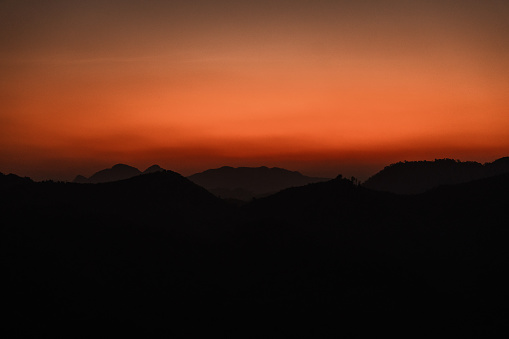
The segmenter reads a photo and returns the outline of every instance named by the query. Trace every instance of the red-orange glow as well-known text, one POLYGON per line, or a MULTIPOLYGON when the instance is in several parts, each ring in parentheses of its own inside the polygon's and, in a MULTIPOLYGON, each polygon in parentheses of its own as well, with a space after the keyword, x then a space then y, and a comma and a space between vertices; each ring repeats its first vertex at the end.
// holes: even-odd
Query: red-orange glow
POLYGON ((497 43, 506 39, 507 25, 498 17, 508 8, 487 9, 496 27, 462 12, 453 17, 445 6, 434 2, 425 11, 413 9, 401 4, 395 11, 374 15, 375 9, 339 5, 324 1, 319 7, 299 2, 286 12, 263 3, 260 10, 237 5, 226 19, 206 5, 195 13, 183 3, 171 9, 184 17, 178 17, 163 4, 124 9, 111 18, 97 14, 93 4, 75 11, 66 6, 71 19, 50 25, 32 11, 25 14, 41 26, 23 25, 7 18, 11 30, 27 33, 17 40, 9 36, 0 52, 0 108, 0 170, 41 178, 52 176, 68 179, 79 172, 93 171, 120 161, 141 167, 156 164, 188 174, 211 167, 225 165, 264 165, 306 170, 309 174, 334 175, 346 170, 364 177, 384 164, 395 161, 447 157, 484 161, 507 155, 509 148, 509 62, 507 46, 497 43), (483 29, 486 35, 478 35, 469 24, 483 29), (158 12, 175 15, 174 22, 158 12))

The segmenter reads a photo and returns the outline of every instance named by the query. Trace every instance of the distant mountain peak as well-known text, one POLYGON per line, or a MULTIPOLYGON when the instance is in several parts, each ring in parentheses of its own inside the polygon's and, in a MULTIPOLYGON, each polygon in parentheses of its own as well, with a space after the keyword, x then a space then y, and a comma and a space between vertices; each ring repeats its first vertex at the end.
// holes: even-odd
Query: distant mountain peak
POLYGON ((79 175, 72 181, 75 183, 99 183, 117 181, 127 179, 143 174, 147 174, 166 171, 166 170, 156 164, 152 165, 142 172, 138 169, 132 166, 120 163, 114 165, 110 168, 99 171, 94 174, 89 178, 79 175))
POLYGON ((126 179, 142 174, 137 168, 124 164, 116 164, 110 168, 102 170, 97 172, 87 179, 86 177, 79 175, 75 178, 73 182, 78 183, 101 183, 106 182, 117 181, 126 179))
POLYGON ((160 165, 155 164, 149 167, 144 171, 143 170, 143 174, 155 173, 156 172, 164 171, 164 169, 159 166, 160 165))

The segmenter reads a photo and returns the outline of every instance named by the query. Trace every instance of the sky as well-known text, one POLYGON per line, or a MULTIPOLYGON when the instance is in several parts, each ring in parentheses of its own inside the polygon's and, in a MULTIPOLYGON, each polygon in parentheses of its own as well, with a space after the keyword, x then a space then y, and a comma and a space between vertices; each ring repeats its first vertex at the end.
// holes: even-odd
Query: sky
POLYGON ((76 174, 88 175, 121 162, 143 169, 155 163, 185 175, 222 166, 276 166, 320 176, 353 175, 363 180, 394 161, 448 158, 485 162, 509 155, 509 3, 505 0, 462 1, 434 0, 423 1, 371 0, 216 1, 0 0, 0 172, 29 176, 35 179, 72 180, 76 174))

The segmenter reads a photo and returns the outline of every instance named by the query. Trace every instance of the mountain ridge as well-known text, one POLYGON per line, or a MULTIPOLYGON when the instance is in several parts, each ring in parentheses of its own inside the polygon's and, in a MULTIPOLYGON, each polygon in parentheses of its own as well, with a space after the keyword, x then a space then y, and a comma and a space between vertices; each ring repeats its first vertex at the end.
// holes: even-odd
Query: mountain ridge
MULTIPOLYGON (((187 178, 220 198, 248 201, 256 197, 264 197, 289 187, 301 186, 310 183, 330 180, 329 178, 309 177, 304 175, 297 171, 292 171, 281 168, 275 167, 270 168, 266 166, 254 167, 239 167, 224 166, 214 169, 210 169, 188 176, 187 178)), ((123 164, 116 164, 110 168, 104 169, 94 173, 91 177, 87 178, 81 175, 77 175, 72 183, 107 183, 165 170, 158 165, 152 165, 142 172, 137 168, 123 164)))
MULTIPOLYGON (((199 308, 214 327, 206 326, 204 332, 227 330, 234 314, 268 314, 273 322, 246 317, 237 332, 241 336, 248 330, 257 334, 275 333, 282 337, 313 336, 319 326, 329 333, 338 333, 336 317, 329 323, 311 320, 322 310, 327 313, 331 308, 350 314, 368 312, 376 317, 395 310, 416 314, 423 311, 451 325, 451 319, 467 324, 459 330, 466 337, 472 333, 488 334, 498 324, 478 318, 477 310, 482 309, 490 314, 507 308, 508 217, 509 173, 461 184, 444 186, 416 195, 408 196, 372 190, 340 176, 331 180, 285 189, 273 195, 241 205, 229 204, 176 172, 160 171, 118 181, 89 185, 61 182, 35 182, 12 175, 0 175, 0 184, 14 182, 15 186, 1 186, 0 213, 2 217, 2 266, 8 291, 3 306, 10 310, 7 320, 17 328, 45 328, 57 318, 59 329, 62 323, 92 324, 100 318, 118 333, 116 322, 137 324, 144 333, 163 331, 186 335, 196 323, 196 313, 199 308), (210 319, 215 314, 222 320, 210 319), (170 328, 167 319, 174 319, 170 328), (288 323, 281 315, 288 315, 288 323)), ((444 331, 440 325, 418 317, 416 327, 431 334, 444 331)), ((453 323, 451 333, 458 334, 458 327, 453 323)), ((351 333, 359 334, 356 326, 351 333)))
POLYGON ((116 181, 131 178, 139 175, 152 173, 165 170, 158 165, 153 165, 149 167, 143 172, 137 168, 124 164, 120 163, 114 165, 110 168, 104 169, 97 172, 88 178, 82 175, 77 175, 73 181, 75 183, 103 183, 116 181))
POLYGON ((407 161, 394 163, 389 165, 366 180, 362 186, 372 189, 401 194, 418 194, 442 185, 458 184, 489 177, 509 172, 509 157, 504 157, 483 164, 472 161, 461 161, 447 158, 443 159, 436 159, 433 161, 407 161))
POLYGON ((221 197, 226 198, 237 198, 241 197, 241 200, 249 200, 255 197, 260 197, 269 195, 290 187, 302 186, 310 183, 330 180, 329 178, 309 177, 304 175, 297 171, 292 171, 277 167, 270 168, 265 166, 255 167, 238 167, 224 166, 216 169, 209 169, 205 171, 194 174, 188 177, 192 181, 221 197))

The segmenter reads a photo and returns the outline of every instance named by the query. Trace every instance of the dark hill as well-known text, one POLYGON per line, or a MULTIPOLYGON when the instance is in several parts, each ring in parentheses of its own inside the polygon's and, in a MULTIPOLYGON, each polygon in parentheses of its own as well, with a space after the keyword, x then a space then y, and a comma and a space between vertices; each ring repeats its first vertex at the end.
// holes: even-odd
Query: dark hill
POLYGON ((270 230, 272 225, 277 225, 273 229, 290 228, 292 232, 298 231, 303 238, 315 239, 318 235, 321 242, 344 246, 370 247, 374 248, 384 242, 383 247, 398 240, 392 236, 395 227, 400 227, 390 222, 400 207, 404 212, 409 201, 395 194, 373 191, 340 177, 329 181, 310 184, 301 187, 289 188, 262 199, 258 199, 243 208, 249 216, 258 220, 266 220, 262 223, 270 230), (389 235, 382 241, 380 232, 386 232, 389 223, 389 235))
POLYGON ((158 165, 153 165, 149 167, 144 171, 143 170, 143 174, 155 173, 156 172, 164 171, 165 170, 158 165))
MULTIPOLYGON (((405 196, 369 190, 342 179, 288 189, 266 198, 257 200, 245 206, 247 222, 243 230, 243 248, 250 248, 249 252, 272 253, 260 265, 270 266, 276 256, 280 261, 274 271, 286 271, 288 276, 293 276, 291 272, 306 272, 311 275, 317 290, 329 290, 328 299, 358 311, 361 306, 381 310, 394 302, 398 309, 415 310, 440 313, 448 309, 453 318, 469 313, 470 320, 481 319, 472 314, 485 307, 495 312, 507 309, 509 294, 506 287, 509 281, 504 273, 509 255, 507 248, 509 216, 507 206, 509 202, 509 173, 455 185, 442 186, 421 195, 405 196), (372 289, 376 280, 376 293, 372 289)), ((296 280, 287 283, 295 289, 285 289, 286 295, 298 296, 311 280, 304 279, 303 286, 296 280)), ((259 254, 258 261, 266 256, 259 254)), ((487 331, 485 327, 475 331, 487 331)))
POLYGON ((0 173, 0 188, 4 188, 21 185, 34 182, 29 178, 27 177, 20 177, 14 174, 10 174, 6 175, 2 173, 0 173))
POLYGON ((89 183, 89 179, 85 177, 82 175, 77 175, 73 181, 75 183, 89 183))
POLYGON ((189 176, 190 180, 223 198, 230 198, 248 200, 254 197, 268 195, 290 187, 300 186, 315 182, 325 181, 330 179, 304 176, 301 173, 280 168, 269 168, 264 166, 255 168, 249 167, 242 167, 236 168, 225 166, 217 169, 212 169, 189 176))
MULTIPOLYGON (((2 242, 0 267, 4 275, 3 283, 9 291, 9 298, 4 298, 3 307, 9 311, 10 326, 25 333, 45 332, 55 319, 65 320, 56 331, 64 330, 61 326, 72 328, 84 317, 93 323, 92 328, 99 329, 101 321, 112 329, 124 316, 131 321, 151 321, 143 315, 135 316, 136 308, 146 306, 155 307, 156 313, 149 312, 151 317, 162 309, 156 298, 167 305, 184 305, 171 296, 175 292, 189 298, 195 282, 195 266, 206 253, 201 248, 197 259, 196 248, 205 239, 209 242, 222 233, 216 230, 220 220, 227 220, 225 214, 229 209, 225 202, 177 173, 169 171, 161 171, 115 182, 94 184, 82 184, 58 182, 34 182, 23 179, 19 184, 1 188, 0 193, 1 236, 2 242), (31 319, 27 327, 22 326, 23 319, 31 319)), ((130 327, 117 327, 121 332, 130 327)), ((5 178, 0 176, 2 184, 5 178)))
POLYGON ((34 182, 26 178, 17 178, 18 185, 11 187, 3 192, 2 199, 7 205, 29 208, 34 207, 34 214, 44 211, 45 214, 53 214, 57 216, 68 213, 70 217, 84 214, 114 217, 129 223, 144 223, 149 220, 179 220, 185 223, 214 213, 214 209, 224 207, 224 202, 213 195, 203 188, 193 183, 176 172, 162 170, 156 172, 137 176, 127 179, 91 185, 59 182, 34 182), (158 213, 149 213, 156 210, 158 213))
POLYGON ((376 190, 391 192, 402 194, 414 194, 421 193, 438 186, 448 184, 457 184, 509 172, 509 158, 502 158, 491 163, 481 164, 477 162, 463 162, 450 159, 438 159, 434 161, 423 161, 401 162, 389 165, 366 181, 363 186, 376 190))
POLYGON ((113 202, 113 206, 120 204, 125 208, 132 209, 126 213, 142 213, 141 218, 145 214, 147 218, 153 218, 161 221, 165 219, 174 222, 180 219, 183 223, 187 223, 212 217, 225 206, 224 202, 213 195, 203 188, 193 183, 176 172, 165 170, 155 172, 119 181, 104 183, 96 189, 99 200, 107 204, 113 202), (153 211, 153 216, 146 212, 153 211))
POLYGON ((491 163, 487 163, 484 165, 488 174, 491 176, 509 172, 509 157, 504 157, 499 159, 498 159, 491 163))

